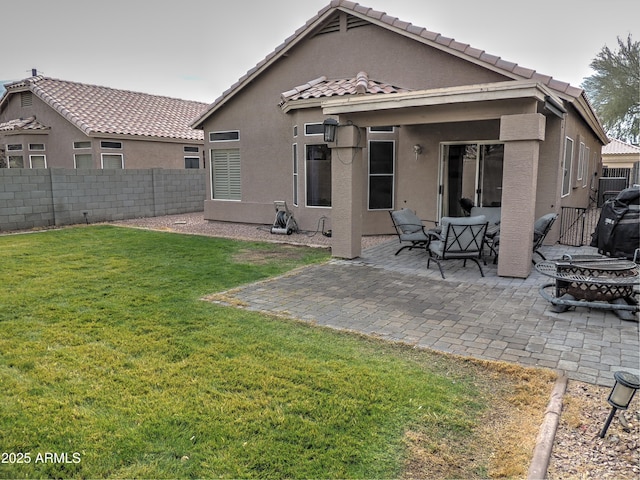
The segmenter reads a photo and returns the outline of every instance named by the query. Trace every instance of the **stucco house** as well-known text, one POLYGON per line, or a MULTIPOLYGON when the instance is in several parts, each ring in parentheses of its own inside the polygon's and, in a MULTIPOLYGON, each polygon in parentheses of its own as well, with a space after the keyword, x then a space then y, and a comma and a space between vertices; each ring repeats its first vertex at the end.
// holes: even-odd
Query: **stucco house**
MULTIPOLYGON (((286 200, 301 228, 314 231, 322 218, 329 220, 333 235, 332 255, 344 258, 357 258, 361 253, 361 236, 393 232, 389 211, 405 207, 416 210, 421 219, 463 215, 458 200, 466 196, 479 206, 501 206, 501 245, 498 274, 509 277, 527 277, 531 269, 531 246, 534 220, 545 213, 560 212, 561 206, 587 206, 590 177, 601 168, 601 147, 609 141, 583 90, 462 43, 350 1, 334 0, 213 102, 191 126, 203 130, 207 163, 211 165, 204 210, 206 219, 269 224, 273 218, 273 201, 286 200), (323 124, 328 118, 338 123, 335 141, 325 141, 323 124)), ((548 239, 559 238, 556 227, 548 239)))
POLYGON ((178 169, 203 167, 203 132, 192 128, 189 124, 207 108, 208 104, 55 79, 37 75, 5 85, 6 90, 0 99, 0 168, 42 168, 59 167, 73 169, 134 169, 157 168, 178 169))
POLYGON ((612 139, 610 143, 606 145, 602 148, 602 165, 610 168, 632 168, 640 162, 640 147, 627 143, 617 139, 612 139))

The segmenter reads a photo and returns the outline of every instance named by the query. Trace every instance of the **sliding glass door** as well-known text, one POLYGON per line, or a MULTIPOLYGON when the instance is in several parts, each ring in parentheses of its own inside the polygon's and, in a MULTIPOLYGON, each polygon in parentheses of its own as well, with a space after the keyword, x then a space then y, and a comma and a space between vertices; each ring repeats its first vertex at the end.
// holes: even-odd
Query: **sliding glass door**
POLYGON ((462 144, 443 144, 440 174, 440 206, 441 216, 463 216, 464 212, 459 203, 462 198, 470 199, 475 206, 501 206, 503 162, 504 149, 502 144, 476 143, 466 143, 462 144))

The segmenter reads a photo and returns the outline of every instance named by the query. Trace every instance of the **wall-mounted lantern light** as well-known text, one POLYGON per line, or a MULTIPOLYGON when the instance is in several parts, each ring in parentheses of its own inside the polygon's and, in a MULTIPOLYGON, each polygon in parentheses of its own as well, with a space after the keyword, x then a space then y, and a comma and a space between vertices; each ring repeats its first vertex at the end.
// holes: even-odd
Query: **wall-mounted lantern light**
POLYGON ((328 118, 323 121, 324 131, 324 141, 328 143, 332 143, 335 141, 337 128, 339 124, 338 121, 332 118, 328 118))
POLYGON ((413 150, 415 154, 416 158, 416 160, 418 159, 418 155, 422 154, 423 150, 423 148, 421 145, 417 144, 413 146, 413 150))
POLYGON ((612 409, 600 434, 599 437, 603 439, 617 410, 626 410, 635 394, 640 387, 640 380, 637 376, 627 372, 619 371, 614 373, 614 377, 616 381, 607 400, 612 407, 612 409))

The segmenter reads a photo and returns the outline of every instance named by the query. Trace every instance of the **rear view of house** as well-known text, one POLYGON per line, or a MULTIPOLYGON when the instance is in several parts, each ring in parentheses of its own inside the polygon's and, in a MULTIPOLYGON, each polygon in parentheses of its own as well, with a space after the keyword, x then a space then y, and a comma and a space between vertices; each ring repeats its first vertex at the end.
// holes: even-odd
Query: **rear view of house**
POLYGON ((206 109, 207 104, 49 78, 41 76, 35 76, 5 85, 6 91, 0 99, 0 168, 43 168, 56 167, 78 169, 202 168, 203 133, 190 127, 190 123, 206 109))
POLYGON ((191 125, 203 131, 207 161, 211 165, 205 204, 205 219, 269 224, 275 200, 286 200, 302 229, 315 230, 321 219, 329 219, 333 233, 333 255, 350 259, 360 255, 360 236, 393 232, 388 211, 408 207, 425 220, 462 215, 459 199, 468 198, 478 207, 501 207, 501 247, 498 273, 503 276, 526 277, 530 271, 534 219, 546 213, 559 213, 561 206, 587 206, 591 178, 599 171, 601 146, 609 141, 582 90, 478 49, 350 1, 334 0, 221 96, 191 125), (326 119, 337 125, 336 138, 324 138, 326 119))

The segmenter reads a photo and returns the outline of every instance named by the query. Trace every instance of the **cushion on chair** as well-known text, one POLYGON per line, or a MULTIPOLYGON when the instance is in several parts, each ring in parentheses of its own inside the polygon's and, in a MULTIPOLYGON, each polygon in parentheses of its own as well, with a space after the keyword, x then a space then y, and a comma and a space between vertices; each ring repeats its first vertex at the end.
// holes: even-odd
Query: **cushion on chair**
MULTIPOLYGON (((482 225, 486 224, 486 217, 482 215, 471 217, 443 217, 440 222, 442 229, 440 236, 441 240, 431 242, 429 246, 430 251, 441 258, 445 253, 445 241, 451 242, 455 239, 451 238, 447 239, 447 235, 450 225, 482 225)), ((478 256, 478 250, 473 250, 460 252, 451 250, 449 245, 447 253, 449 256, 454 255, 459 258, 470 258, 478 256)), ((470 231, 466 231, 460 236, 459 240, 462 245, 468 245, 473 242, 473 233, 470 231)))
POLYGON ((404 235, 419 232, 421 233, 421 237, 425 237, 422 233, 422 223, 415 213, 409 209, 403 207, 403 209, 391 212, 393 218, 396 224, 403 234, 403 241, 405 239, 404 235))
POLYGON ((543 235, 547 233, 546 231, 550 223, 556 218, 557 214, 553 213, 548 214, 544 215, 536 220, 534 224, 534 241, 536 241, 540 235, 543 235))

